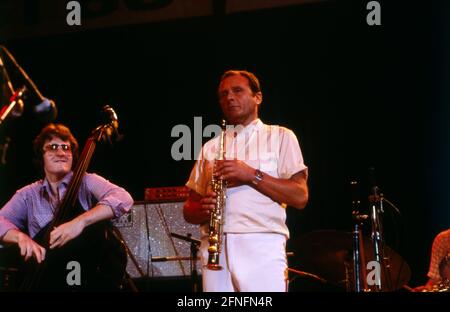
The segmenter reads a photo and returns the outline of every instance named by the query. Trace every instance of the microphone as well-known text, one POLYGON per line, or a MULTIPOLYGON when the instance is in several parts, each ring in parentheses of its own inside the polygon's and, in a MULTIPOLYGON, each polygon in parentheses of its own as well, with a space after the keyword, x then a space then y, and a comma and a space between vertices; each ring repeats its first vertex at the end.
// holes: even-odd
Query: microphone
POLYGON ((0 45, 1 50, 7 55, 15 67, 20 73, 24 79, 25 83, 30 94, 38 100, 38 104, 34 104, 33 111, 37 114, 50 122, 56 118, 57 114, 57 110, 56 105, 54 101, 44 97, 32 80, 17 62, 13 56, 6 47, 0 45))
POLYGON ((57 112, 55 102, 52 100, 47 99, 49 98, 40 98, 41 102, 41 103, 37 105, 33 108, 34 112, 39 113, 37 114, 45 113, 51 111, 55 116, 52 118, 54 119, 56 118, 56 114, 57 112))

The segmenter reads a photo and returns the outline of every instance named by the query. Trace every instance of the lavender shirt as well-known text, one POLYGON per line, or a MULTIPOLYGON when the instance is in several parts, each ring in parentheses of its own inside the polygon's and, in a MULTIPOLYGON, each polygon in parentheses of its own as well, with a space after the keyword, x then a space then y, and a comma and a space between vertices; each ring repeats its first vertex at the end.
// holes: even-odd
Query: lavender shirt
MULTIPOLYGON (((33 237, 52 220, 54 209, 50 199, 50 186, 47 179, 37 181, 18 190, 15 194, 5 205, 0 211, 0 239, 11 229, 17 229, 28 232, 30 237, 33 237)), ((83 209, 87 210, 98 204, 102 204, 111 207, 116 218, 129 211, 133 204, 133 200, 129 193, 122 188, 95 174, 86 173, 82 181, 79 192, 78 197, 83 209)), ((61 200, 63 198, 73 174, 71 171, 64 178, 59 185, 58 188, 61 200)))

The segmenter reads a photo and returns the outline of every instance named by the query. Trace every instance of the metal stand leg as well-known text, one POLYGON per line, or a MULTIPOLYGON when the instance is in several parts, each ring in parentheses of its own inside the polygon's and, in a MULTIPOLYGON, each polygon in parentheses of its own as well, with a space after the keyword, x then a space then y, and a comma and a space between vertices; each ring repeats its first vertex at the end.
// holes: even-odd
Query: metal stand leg
MULTIPOLYGON (((199 243, 191 240, 191 254, 190 267, 191 271, 192 289, 193 293, 198 292, 198 282, 197 261, 197 253, 199 249, 199 243)), ((190 238, 191 238, 191 234, 186 235, 190 238)))
MULTIPOLYGON (((120 242, 124 248, 128 257, 129 257, 135 266, 141 278, 145 277, 145 275, 138 263, 132 252, 130 250, 121 233, 116 227, 112 227, 112 232, 120 242)), ((138 290, 135 284, 129 274, 125 270, 125 274, 124 278, 127 283, 133 292, 138 292, 138 290)))

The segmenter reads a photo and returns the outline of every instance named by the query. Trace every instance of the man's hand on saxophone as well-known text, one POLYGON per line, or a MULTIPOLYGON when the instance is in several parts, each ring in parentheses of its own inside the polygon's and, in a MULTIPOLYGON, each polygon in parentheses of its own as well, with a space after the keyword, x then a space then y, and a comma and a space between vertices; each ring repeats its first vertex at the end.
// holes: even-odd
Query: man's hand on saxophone
POLYGON ((191 191, 188 200, 185 202, 183 211, 185 220, 190 223, 197 224, 201 224, 209 222, 211 210, 213 210, 215 206, 216 202, 216 193, 209 189, 204 197, 192 190, 191 191))
POLYGON ((216 160, 216 172, 217 176, 227 181, 227 188, 235 187, 246 184, 251 184, 255 176, 255 169, 251 167, 244 162, 240 160, 216 160))
POLYGON ((209 216, 211 212, 215 207, 217 201, 216 198, 216 194, 214 191, 210 190, 208 190, 206 196, 203 197, 200 201, 201 205, 201 209, 205 216, 209 218, 209 216))

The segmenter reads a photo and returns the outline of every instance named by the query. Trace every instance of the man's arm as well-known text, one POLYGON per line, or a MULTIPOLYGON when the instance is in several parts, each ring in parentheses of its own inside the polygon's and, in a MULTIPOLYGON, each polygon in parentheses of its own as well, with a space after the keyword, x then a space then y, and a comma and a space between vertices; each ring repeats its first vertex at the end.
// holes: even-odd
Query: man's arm
MULTIPOLYGON (((57 227, 50 233, 50 249, 63 246, 69 241, 78 236, 84 229, 86 227, 102 220, 111 219, 114 215, 112 208, 105 205, 97 205, 97 206, 76 217, 76 218, 57 227)), ((45 249, 32 240, 28 235, 16 229, 11 229, 4 235, 2 240, 6 243, 11 243, 16 244, 20 247, 21 254, 27 260, 33 255, 39 263, 45 259, 45 249)))
MULTIPOLYGON (((250 185, 260 192, 269 197, 273 200, 282 203, 301 209, 305 207, 308 200, 309 194, 307 184, 307 174, 306 169, 293 175, 290 179, 283 179, 277 178, 264 174, 262 179, 256 186, 252 182, 255 176, 255 170, 243 162, 232 160, 227 161, 221 161, 218 165, 218 174, 228 181, 231 186, 246 184, 250 185)), ((186 221, 193 224, 202 224, 209 220, 210 211, 213 209, 216 202, 214 192, 210 191, 203 197, 191 189, 189 197, 185 203, 183 209, 183 214, 186 221)))
POLYGON ((46 250, 41 246, 35 242, 26 234, 17 229, 10 229, 5 234, 2 239, 3 242, 9 244, 17 244, 20 250, 21 256, 23 256, 26 262, 30 257, 34 257, 40 264, 45 258, 46 250))
POLYGON ((269 197, 273 200, 280 203, 284 203, 290 206, 301 209, 305 207, 308 200, 309 194, 307 184, 307 169, 296 173, 288 179, 276 178, 264 173, 262 180, 257 183, 257 185, 253 184, 255 178, 256 170, 245 163, 245 162, 237 160, 225 160, 223 161, 217 161, 217 174, 229 182, 230 185, 233 186, 245 184, 254 187, 256 190, 269 197))
MULTIPOLYGON (((251 181, 250 185, 263 194, 269 197, 273 200, 280 203, 284 203, 295 208, 302 209, 306 206, 309 197, 309 193, 307 185, 307 174, 306 169, 295 174, 289 179, 285 179, 275 178, 265 173, 262 179, 256 186, 251 181)), ((253 173, 253 180, 255 176, 253 173)))
POLYGON ((6 244, 16 244, 20 251, 20 253, 27 261, 30 257, 34 257, 40 264, 45 258, 46 250, 38 244, 28 235, 20 230, 20 228, 25 228, 27 215, 27 205, 26 200, 27 194, 30 190, 30 185, 16 192, 0 211, 0 241, 6 244))
POLYGON ((124 189, 110 182, 101 176, 94 174, 86 174, 85 177, 86 188, 89 190, 89 194, 93 194, 98 201, 98 203, 92 208, 72 220, 61 225, 54 229, 50 234, 50 248, 60 247, 76 237, 88 226, 103 220, 107 220, 116 217, 120 217, 123 213, 127 212, 131 209, 133 202, 131 195, 124 189))
POLYGON ((55 228, 50 234, 50 249, 63 246, 69 241, 75 238, 88 226, 103 220, 111 219, 114 215, 112 208, 109 206, 100 204, 78 216, 72 220, 61 225, 55 228))

